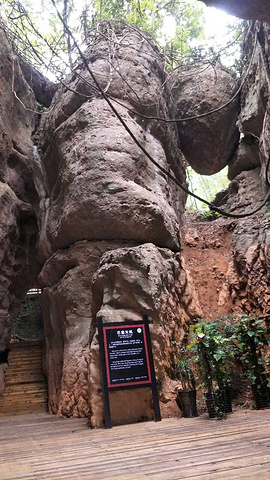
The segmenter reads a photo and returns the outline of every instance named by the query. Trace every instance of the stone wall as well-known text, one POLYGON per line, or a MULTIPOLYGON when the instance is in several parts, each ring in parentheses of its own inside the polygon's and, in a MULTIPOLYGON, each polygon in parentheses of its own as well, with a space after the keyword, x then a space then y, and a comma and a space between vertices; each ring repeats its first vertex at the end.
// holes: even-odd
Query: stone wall
POLYGON ((33 93, 22 74, 18 60, 14 54, 4 31, 0 28, 0 106, 0 245, 0 348, 0 352, 6 349, 9 343, 10 335, 10 314, 18 307, 23 296, 36 279, 39 268, 35 259, 36 253, 35 248, 37 233, 37 227, 33 205, 37 204, 38 199, 32 178, 30 158, 32 147, 31 136, 35 127, 35 101, 33 93))
MULTIPOLYGON (((270 143, 269 126, 269 95, 270 91, 269 52, 269 25, 258 22, 254 22, 248 32, 243 46, 246 57, 246 66, 247 78, 241 93, 241 110, 238 120, 238 125, 243 137, 235 156, 229 167, 229 177, 234 178, 229 189, 229 198, 226 208, 236 213, 243 213, 253 210, 261 204, 269 188, 270 175, 269 166, 270 143)), ((250 313, 254 312, 266 314, 270 313, 269 283, 270 273, 270 252, 269 248, 270 242, 269 234, 270 224, 269 203, 254 216, 236 222, 233 234, 234 262, 231 267, 228 279, 233 300, 239 308, 250 313)))

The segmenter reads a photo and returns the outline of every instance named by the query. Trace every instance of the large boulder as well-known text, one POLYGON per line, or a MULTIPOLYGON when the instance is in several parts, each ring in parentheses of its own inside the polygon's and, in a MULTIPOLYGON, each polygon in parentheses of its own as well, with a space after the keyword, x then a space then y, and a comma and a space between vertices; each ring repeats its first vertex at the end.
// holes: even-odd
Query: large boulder
POLYGON ((87 416, 89 412, 88 392, 89 388, 89 346, 90 332, 93 327, 91 280, 98 267, 102 254, 108 250, 118 248, 121 244, 102 242, 90 242, 84 241, 76 243, 66 250, 59 250, 46 262, 39 276, 40 283, 43 287, 43 307, 45 342, 46 349, 44 366, 48 382, 49 397, 48 402, 49 412, 66 416, 87 416))
MULTIPOLYGON (((93 278, 93 317, 103 317, 105 322, 132 320, 140 320, 143 314, 147 314, 153 323, 150 327, 155 367, 158 384, 162 387, 171 368, 172 339, 181 340, 191 321, 201 315, 201 312, 196 293, 183 259, 179 253, 174 253, 167 249, 161 249, 150 243, 139 246, 121 248, 107 252, 102 256, 99 267, 93 278)), ((118 424, 133 421, 137 421, 142 418, 153 418, 153 411, 151 407, 151 397, 149 389, 143 389, 138 396, 134 391, 112 392, 110 396, 113 422, 118 424)), ((93 427, 103 426, 103 406, 102 397, 99 390, 102 386, 101 380, 99 350, 97 334, 92 328, 90 351, 90 413, 90 422, 93 427)))
POLYGON ((226 10, 229 14, 237 16, 244 19, 251 20, 251 19, 258 20, 265 22, 270 22, 270 9, 268 0, 231 0, 199 0, 204 2, 208 7, 214 7, 226 10))
MULTIPOLYGON (((55 250, 66 247, 80 240, 133 240, 137 242, 150 241, 160 246, 175 249, 180 247, 179 229, 184 208, 185 195, 153 165, 136 145, 106 102, 91 86, 91 77, 81 60, 74 71, 64 82, 67 86, 60 87, 56 93, 49 111, 44 115, 39 147, 47 194, 45 238, 41 239, 40 250, 43 258, 48 258, 55 250)), ((167 88, 162 94, 162 86, 165 79, 162 57, 150 39, 145 38, 138 32, 123 25, 120 29, 116 22, 114 29, 117 41, 113 58, 109 53, 112 46, 110 27, 104 25, 102 34, 85 53, 88 64, 96 74, 99 82, 109 95, 118 100, 131 110, 135 109, 146 115, 157 114, 167 117, 172 114, 167 88)), ((115 105, 118 111, 140 143, 148 150, 162 167, 171 171, 184 184, 185 180, 178 143, 176 128, 172 125, 164 125, 138 117, 123 106, 115 105)))
MULTIPOLYGON (((186 159, 192 168, 198 173, 208 175, 216 173, 225 167, 235 151, 239 140, 239 134, 236 124, 239 111, 239 96, 238 96, 225 107, 214 113, 190 120, 181 121, 177 124, 180 141, 180 145, 186 159)), ((176 118, 182 119, 208 113, 220 107, 230 101, 234 95, 237 85, 231 74, 219 66, 215 68, 208 64, 195 64, 194 66, 177 69, 172 73, 171 80, 172 94, 174 102, 174 113, 176 118)))
MULTIPOLYGON (((158 380, 163 384, 170 366, 171 338, 181 339, 190 321, 201 314, 195 291, 180 254, 148 244, 138 246, 109 242, 92 242, 85 241, 77 243, 66 250, 58 250, 45 264, 40 275, 40 284, 44 286, 43 295, 44 324, 46 345, 45 366, 49 389, 49 412, 67 416, 90 416, 91 426, 103 426, 103 407, 102 396, 100 392, 101 382, 99 347, 96 330, 96 317, 101 316, 107 321, 122 321, 126 318, 133 320, 141 319, 143 314, 148 314, 154 322, 151 328, 155 363, 158 380)), ((111 395, 113 421, 117 423, 136 421, 143 417, 152 419, 151 396, 148 390, 143 389, 139 392, 116 393, 111 395), (123 403, 130 407, 122 408, 123 403)))

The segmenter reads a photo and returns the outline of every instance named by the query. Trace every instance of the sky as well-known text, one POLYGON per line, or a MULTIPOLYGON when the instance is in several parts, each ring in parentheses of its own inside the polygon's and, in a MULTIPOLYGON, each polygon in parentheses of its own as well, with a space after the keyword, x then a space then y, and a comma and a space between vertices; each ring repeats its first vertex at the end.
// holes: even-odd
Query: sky
MULTIPOLYGON (((223 43, 227 32, 226 26, 230 23, 231 24, 237 21, 236 17, 229 15, 224 11, 211 7, 207 7, 203 4, 200 5, 204 7, 205 27, 206 35, 210 37, 214 37, 218 43, 223 43)), ((175 32, 175 23, 171 16, 167 18, 165 29, 167 37, 173 37, 175 32)), ((30 0, 35 11, 40 11, 41 7, 45 0, 30 0)), ((87 0, 75 0, 76 9, 81 10, 85 4, 87 0)), ((46 23, 47 18, 43 19, 43 24, 46 23)))
MULTIPOLYGON (((232 40, 232 30, 229 35, 227 25, 237 25, 240 20, 225 13, 225 12, 212 7, 207 7, 202 3, 200 1, 200 7, 204 10, 206 40, 192 40, 191 45, 193 47, 202 47, 209 48, 209 46, 213 46, 216 52, 218 51, 232 40)), ((40 25, 40 31, 44 33, 50 29, 49 23, 50 17, 50 11, 54 11, 50 1, 44 0, 28 0, 36 14, 41 11, 42 5, 46 4, 46 10, 42 15, 42 21, 40 25)), ((165 21, 164 29, 162 33, 163 39, 157 39, 161 45, 172 39, 175 34, 176 24, 172 16, 168 16, 165 21)), ((234 62, 236 57, 240 55, 240 52, 234 47, 224 54, 221 58, 222 63, 229 68, 234 62)), ((78 22, 78 12, 81 11, 87 2, 87 0, 73 0, 76 8, 70 20, 70 24, 78 22)), ((190 1, 191 5, 193 4, 197 6, 197 0, 185 0, 186 2, 190 1)), ((49 71, 46 75, 50 76, 49 71)))
POLYGON ((229 15, 225 12, 212 7, 205 7, 205 18, 206 22, 205 26, 206 34, 210 36, 214 36, 217 42, 219 43, 223 42, 225 37, 227 33, 227 25, 232 24, 237 21, 236 17, 229 15))
MULTIPOLYGON (((223 11, 212 7, 208 7, 204 6, 205 28, 205 32, 207 37, 215 37, 217 43, 223 43, 224 39, 227 35, 227 24, 233 24, 239 20, 223 11)), ((168 17, 165 26, 164 33, 166 33, 166 36, 171 38, 174 36, 176 27, 174 19, 172 17, 168 17)))

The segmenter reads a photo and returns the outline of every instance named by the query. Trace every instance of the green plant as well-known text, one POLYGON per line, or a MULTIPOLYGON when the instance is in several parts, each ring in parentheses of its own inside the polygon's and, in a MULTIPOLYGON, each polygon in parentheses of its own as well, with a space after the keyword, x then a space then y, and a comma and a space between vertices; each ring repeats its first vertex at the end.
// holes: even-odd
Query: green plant
POLYGON ((196 390, 196 384, 194 375, 193 371, 191 367, 192 358, 187 355, 187 349, 182 345, 186 342, 187 338, 185 338, 183 342, 171 341, 172 346, 171 355, 171 375, 172 379, 178 380, 180 381, 182 390, 196 390))
POLYGON ((182 359, 178 359, 174 364, 173 374, 173 378, 179 380, 181 383, 182 390, 195 390, 196 388, 196 384, 194 374, 190 366, 190 362, 188 360, 182 359))
POLYGON ((224 326, 223 319, 218 319, 209 323, 203 322, 199 319, 196 324, 190 327, 192 340, 188 347, 194 355, 194 359, 198 366, 198 371, 201 383, 205 390, 205 398, 210 419, 214 417, 221 419, 226 417, 226 412, 231 412, 229 389, 231 381, 230 375, 231 363, 234 353, 235 345, 231 341, 231 336, 224 331, 224 326))
POLYGON ((252 385, 263 385, 270 388, 270 379, 266 368, 268 363, 266 357, 266 352, 269 342, 269 332, 264 319, 254 315, 250 316, 243 314, 235 315, 235 334, 234 336, 238 350, 238 355, 246 367, 246 371, 251 380, 252 385))
POLYGON ((221 217, 222 215, 217 212, 213 211, 209 210, 211 211, 206 211, 196 216, 197 220, 201 221, 205 221, 205 222, 209 221, 209 222, 221 217))
POLYGON ((234 356, 235 346, 231 341, 231 336, 226 336, 223 331, 221 322, 217 320, 208 323, 200 321, 190 327, 192 338, 188 348, 195 356, 195 360, 198 366, 198 371, 201 382, 207 392, 212 392, 218 389, 223 390, 230 386, 230 364, 233 357, 234 356))

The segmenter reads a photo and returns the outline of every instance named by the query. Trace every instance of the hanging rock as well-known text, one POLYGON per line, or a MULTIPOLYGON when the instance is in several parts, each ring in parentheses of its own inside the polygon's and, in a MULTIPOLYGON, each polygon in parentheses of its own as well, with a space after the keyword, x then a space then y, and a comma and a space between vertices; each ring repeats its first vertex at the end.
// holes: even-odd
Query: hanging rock
POLYGON ((214 7, 226 10, 227 13, 237 16, 241 18, 251 20, 249 19, 259 20, 265 22, 270 22, 270 14, 269 1, 267 0, 230 0, 199 0, 204 2, 208 7, 214 7))
POLYGON ((175 70, 171 77, 172 94, 174 102, 174 114, 176 118, 185 118, 207 113, 224 105, 229 102, 227 106, 215 113, 188 121, 182 121, 177 124, 181 149, 190 166, 198 173, 208 175, 216 173, 225 167, 237 148, 239 134, 236 124, 239 111, 239 96, 230 102, 237 87, 236 82, 229 73, 219 66, 215 67, 207 64, 195 64, 194 66, 175 70))

